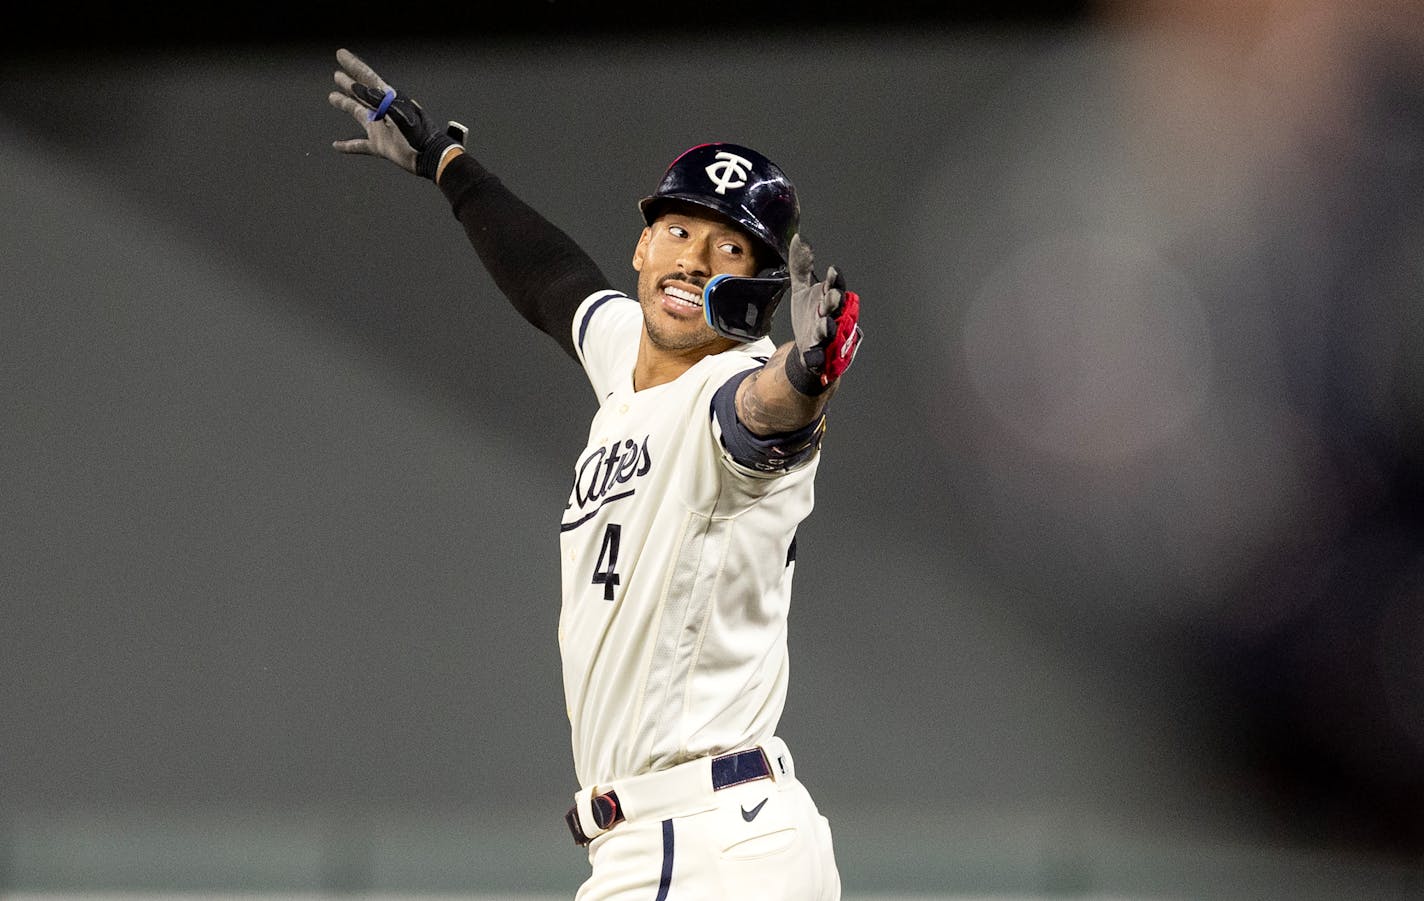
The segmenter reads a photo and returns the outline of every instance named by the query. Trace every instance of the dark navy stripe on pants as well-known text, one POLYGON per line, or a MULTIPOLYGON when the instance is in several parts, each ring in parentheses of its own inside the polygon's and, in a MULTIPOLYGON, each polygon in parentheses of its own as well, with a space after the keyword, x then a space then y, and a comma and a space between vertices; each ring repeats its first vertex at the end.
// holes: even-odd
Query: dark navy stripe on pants
POLYGON ((664 851, 661 878, 657 895, 655 901, 666 901, 669 895, 673 866, 674 841, 673 832, 673 819, 667 819, 662 822, 663 846, 664 851))

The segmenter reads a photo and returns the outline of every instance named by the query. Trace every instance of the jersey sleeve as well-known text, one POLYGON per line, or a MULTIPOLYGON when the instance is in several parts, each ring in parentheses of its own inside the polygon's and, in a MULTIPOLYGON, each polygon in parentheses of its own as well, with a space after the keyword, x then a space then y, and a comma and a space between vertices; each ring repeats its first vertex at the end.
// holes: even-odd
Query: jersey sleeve
POLYGON ((576 308, 571 327, 572 346, 600 402, 617 388, 631 381, 642 321, 641 309, 636 301, 621 292, 612 289, 593 292, 576 308))
POLYGON ((735 397, 739 385, 755 371, 754 367, 736 373, 718 388, 712 398, 710 414, 713 432, 722 450, 724 462, 744 473, 765 476, 771 476, 796 470, 808 463, 819 450, 826 422, 824 413, 801 430, 770 436, 757 436, 744 425, 736 414, 735 397))

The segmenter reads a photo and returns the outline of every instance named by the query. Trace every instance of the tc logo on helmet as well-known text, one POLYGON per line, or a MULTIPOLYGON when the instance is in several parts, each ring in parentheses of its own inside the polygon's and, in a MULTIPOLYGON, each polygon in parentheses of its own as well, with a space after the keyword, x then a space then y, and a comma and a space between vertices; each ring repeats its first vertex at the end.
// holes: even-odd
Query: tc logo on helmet
POLYGON ((739 188, 746 184, 750 169, 753 164, 748 160, 736 154, 720 150, 716 155, 717 161, 704 168, 715 187, 716 194, 725 194, 728 188, 739 188))

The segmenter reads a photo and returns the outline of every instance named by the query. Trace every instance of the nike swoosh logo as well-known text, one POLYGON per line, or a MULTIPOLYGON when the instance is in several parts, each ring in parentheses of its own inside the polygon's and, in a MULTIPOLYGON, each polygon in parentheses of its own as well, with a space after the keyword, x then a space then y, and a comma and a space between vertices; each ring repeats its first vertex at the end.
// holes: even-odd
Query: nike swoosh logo
POLYGON ((768 798, 765 798, 749 811, 744 807, 740 808, 743 819, 747 822, 753 821, 767 802, 768 798))

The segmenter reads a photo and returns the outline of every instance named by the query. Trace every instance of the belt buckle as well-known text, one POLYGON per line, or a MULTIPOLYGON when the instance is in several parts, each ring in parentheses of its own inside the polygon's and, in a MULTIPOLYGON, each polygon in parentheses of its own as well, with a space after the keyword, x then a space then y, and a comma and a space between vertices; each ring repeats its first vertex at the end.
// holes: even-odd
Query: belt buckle
POLYGON ((759 746, 743 751, 735 752, 714 758, 711 765, 711 775, 713 790, 717 791, 748 782, 773 777, 773 771, 765 750, 759 746))

